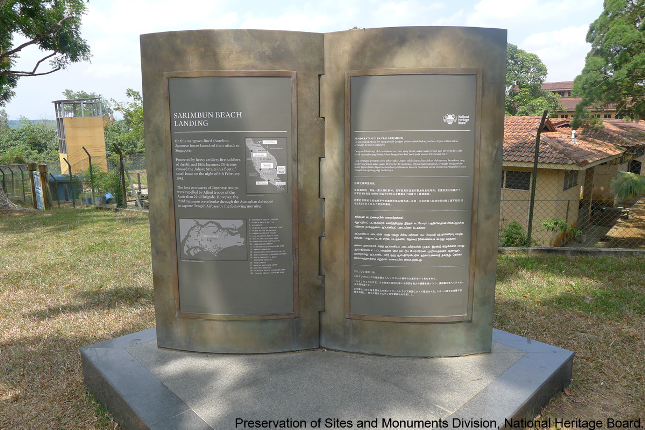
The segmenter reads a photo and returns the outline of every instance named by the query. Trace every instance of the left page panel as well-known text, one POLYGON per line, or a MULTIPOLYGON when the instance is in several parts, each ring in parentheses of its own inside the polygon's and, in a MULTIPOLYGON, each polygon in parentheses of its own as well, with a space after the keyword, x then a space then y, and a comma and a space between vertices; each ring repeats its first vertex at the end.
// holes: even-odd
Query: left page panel
POLYGON ((169 78, 168 84, 175 224, 176 233, 179 310, 181 314, 255 316, 260 315, 289 317, 295 314, 294 294, 293 223, 292 109, 291 76, 203 76, 169 78))

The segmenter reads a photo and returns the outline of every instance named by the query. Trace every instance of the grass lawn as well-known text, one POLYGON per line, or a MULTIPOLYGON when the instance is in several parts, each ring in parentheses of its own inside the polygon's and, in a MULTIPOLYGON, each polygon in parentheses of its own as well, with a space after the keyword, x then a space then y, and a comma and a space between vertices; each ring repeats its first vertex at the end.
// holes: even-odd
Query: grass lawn
MULTIPOLYGON (((115 429, 115 424, 86 392, 83 385, 79 352, 80 347, 154 326, 154 317, 148 219, 146 215, 72 208, 55 210, 45 214, 30 211, 0 212, 0 377, 0 429, 115 429)), ((613 258, 501 255, 498 265, 495 326, 500 329, 575 351, 573 382, 567 392, 557 396, 543 412, 543 416, 563 418, 645 418, 645 257, 613 258)))
POLYGON ((645 418, 645 256, 627 257, 569 257, 553 255, 536 257, 521 255, 500 255, 498 259, 495 318, 494 324, 496 328, 570 350, 575 352, 572 383, 566 392, 555 397, 542 413, 544 417, 563 418, 604 419, 611 417, 618 419, 645 418))
POLYGON ((0 212, 0 383, 0 429, 115 429, 114 424, 87 394, 82 379, 80 356, 78 351, 80 347, 154 326, 154 317, 148 216, 101 211, 90 208, 53 210, 45 214, 30 211, 0 212))

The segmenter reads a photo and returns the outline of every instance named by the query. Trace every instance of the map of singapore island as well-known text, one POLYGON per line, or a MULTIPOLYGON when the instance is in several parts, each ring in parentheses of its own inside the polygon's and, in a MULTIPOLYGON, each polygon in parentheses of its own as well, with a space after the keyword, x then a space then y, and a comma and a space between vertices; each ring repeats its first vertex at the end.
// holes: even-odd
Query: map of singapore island
POLYGON ((180 230, 182 258, 192 260, 247 260, 246 243, 246 228, 244 220, 213 220, 191 219, 180 219, 180 230))

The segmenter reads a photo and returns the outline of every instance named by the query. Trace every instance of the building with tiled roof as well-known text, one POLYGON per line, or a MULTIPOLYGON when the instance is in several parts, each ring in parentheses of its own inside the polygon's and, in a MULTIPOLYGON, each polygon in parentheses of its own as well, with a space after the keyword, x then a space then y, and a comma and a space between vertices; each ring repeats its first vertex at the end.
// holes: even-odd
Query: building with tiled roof
POLYGON ((617 139, 614 143, 623 146, 640 146, 644 135, 645 135, 645 121, 631 122, 626 122, 622 120, 611 119, 603 121, 604 128, 602 130, 603 133, 613 136, 617 139))
POLYGON ((552 92, 561 96, 562 97, 571 97, 571 93, 573 86, 573 81, 563 81, 559 82, 542 83, 542 88, 548 91, 552 92))
MULTIPOLYGON (((622 148, 611 142, 606 142, 603 140, 611 140, 611 135, 600 132, 593 132, 582 135, 578 134, 577 138, 572 138, 572 133, 568 127, 564 132, 562 127, 556 127, 565 123, 560 120, 547 118, 541 134, 541 142, 538 160, 539 166, 543 168, 560 169, 581 169, 601 163, 610 158, 618 157, 624 152, 622 148)), ((540 123, 541 117, 518 117, 506 116, 505 121, 504 158, 504 166, 529 167, 533 168, 535 148, 537 129, 540 123)), ((627 145, 627 140, 613 138, 627 145)))
MULTIPOLYGON (((609 181, 621 170, 639 173, 645 150, 645 125, 641 123, 629 123, 619 120, 604 120, 605 128, 586 132, 572 132, 567 120, 556 118, 546 120, 541 133, 538 161, 538 170, 536 188, 535 225, 543 221, 556 218, 578 229, 585 229, 591 224, 592 202, 613 207, 613 198, 609 190, 609 181)), ((527 225, 537 132, 541 117, 505 117, 505 131, 503 149, 502 197, 500 230, 513 221, 518 221, 525 229, 527 225)), ((540 231, 542 236, 538 243, 555 246, 565 239, 562 233, 540 231)))
MULTIPOLYGON (((560 82, 546 82, 541 84, 542 89, 549 91, 560 96, 559 102, 561 103, 564 109, 561 111, 555 113, 558 118, 572 118, 575 113, 575 107, 582 99, 572 96, 573 81, 562 81, 560 82)), ((612 119, 619 118, 616 114, 616 108, 613 104, 606 107, 592 107, 590 110, 592 117, 607 119, 612 119)))
POLYGON ((570 97, 572 98, 560 98, 559 102, 561 103, 564 109, 563 111, 558 113, 558 117, 562 118, 566 118, 568 117, 560 116, 560 114, 565 113, 571 113, 571 117, 575 112, 575 108, 577 104, 581 102, 582 98, 576 98, 570 97))

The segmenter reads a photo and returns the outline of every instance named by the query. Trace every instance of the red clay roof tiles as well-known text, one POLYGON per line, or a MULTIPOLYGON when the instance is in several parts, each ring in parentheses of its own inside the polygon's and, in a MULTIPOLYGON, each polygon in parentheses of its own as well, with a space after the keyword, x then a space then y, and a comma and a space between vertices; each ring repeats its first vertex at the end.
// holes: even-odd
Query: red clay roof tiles
MULTIPOLYGON (((645 146, 645 124, 627 123, 620 120, 605 120, 605 129, 584 133, 577 131, 575 140, 571 140, 571 133, 569 129, 562 127, 564 121, 555 119, 546 121, 545 128, 542 132, 538 162, 544 164, 578 165, 580 167, 606 159, 610 159, 620 155, 627 149, 634 146, 645 146)), ((532 163, 534 158, 536 135, 541 117, 514 117, 506 116, 505 121, 504 150, 503 158, 505 162, 523 162, 532 163)))
POLYGON ((558 82, 545 82, 541 84, 542 88, 546 90, 552 91, 561 90, 571 90, 573 86, 573 81, 562 81, 558 82))
POLYGON ((575 111, 575 107, 581 100, 581 98, 560 98, 559 101, 562 105, 563 106, 565 111, 575 111))

